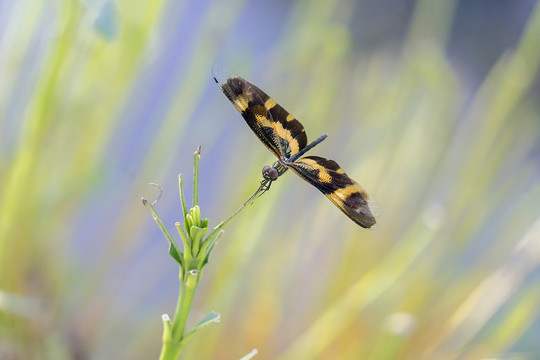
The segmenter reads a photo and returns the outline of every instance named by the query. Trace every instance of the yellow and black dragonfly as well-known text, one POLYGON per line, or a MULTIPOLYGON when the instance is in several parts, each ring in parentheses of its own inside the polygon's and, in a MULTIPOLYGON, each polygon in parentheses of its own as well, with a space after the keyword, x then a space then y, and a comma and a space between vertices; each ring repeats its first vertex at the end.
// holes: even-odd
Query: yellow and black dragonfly
POLYGON ((262 171, 264 179, 259 189, 252 198, 263 193, 269 189, 271 184, 289 168, 303 179, 317 188, 325 195, 344 213, 357 224, 365 228, 372 228, 376 223, 375 217, 378 213, 378 206, 370 194, 346 174, 342 168, 333 160, 315 156, 300 157, 328 137, 326 133, 308 144, 305 129, 301 123, 259 88, 241 77, 234 74, 219 64, 215 64, 212 70, 214 79, 225 95, 242 115, 248 125, 263 143, 278 159, 274 165, 264 167, 262 171))

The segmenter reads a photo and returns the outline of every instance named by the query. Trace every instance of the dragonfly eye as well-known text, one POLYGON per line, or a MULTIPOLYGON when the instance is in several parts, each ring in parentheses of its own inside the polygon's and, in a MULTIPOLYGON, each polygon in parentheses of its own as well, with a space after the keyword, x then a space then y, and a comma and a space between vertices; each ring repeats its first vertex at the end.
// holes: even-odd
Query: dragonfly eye
POLYGON ((273 167, 267 165, 263 167, 262 172, 264 178, 269 179, 273 181, 277 180, 277 179, 279 175, 277 170, 273 167))

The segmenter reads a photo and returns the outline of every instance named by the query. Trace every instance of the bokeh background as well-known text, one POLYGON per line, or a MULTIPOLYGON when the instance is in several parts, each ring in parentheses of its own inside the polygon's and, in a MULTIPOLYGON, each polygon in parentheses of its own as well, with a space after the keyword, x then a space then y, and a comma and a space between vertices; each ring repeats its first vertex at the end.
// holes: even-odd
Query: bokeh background
POLYGON ((156 208, 172 232, 181 214, 176 174, 183 172, 190 195, 193 151, 202 144, 200 206, 213 227, 235 210, 258 188, 261 167, 275 161, 212 81, 209 69, 217 61, 259 86, 303 122, 310 140, 326 132, 330 137, 310 153, 333 158, 376 198, 382 210, 377 231, 364 230, 352 223, 319 192, 291 173, 279 178, 272 189, 225 229, 225 234, 207 267, 191 313, 191 325, 213 310, 222 314, 222 321, 197 334, 187 348, 184 359, 237 359, 257 347, 260 359, 540 359, 540 78, 540 8, 536 1, 450 0, 191 1, 1 0, 0 5, 0 359, 157 359, 161 341, 161 313, 173 314, 178 290, 177 266, 168 256, 166 241, 140 201, 141 195, 154 200, 159 191, 147 183, 159 183, 165 191, 156 208))

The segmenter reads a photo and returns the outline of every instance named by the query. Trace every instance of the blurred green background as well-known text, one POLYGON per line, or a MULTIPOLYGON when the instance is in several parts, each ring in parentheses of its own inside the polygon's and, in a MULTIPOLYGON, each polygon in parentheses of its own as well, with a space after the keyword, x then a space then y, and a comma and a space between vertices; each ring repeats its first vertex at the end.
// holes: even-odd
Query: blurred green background
POLYGON ((376 198, 382 210, 377 231, 363 230, 348 219, 319 192, 291 173, 284 176, 256 203, 229 225, 207 268, 190 317, 193 324, 214 309, 223 319, 195 337, 186 350, 185 359, 236 359, 257 347, 260 359, 540 359, 540 102, 540 8, 535 1, 328 0, 312 1, 203 1, 1 0, 0 9, 0 359, 157 359, 161 341, 161 313, 173 314, 178 289, 177 266, 168 256, 166 241, 140 201, 142 195, 154 200, 159 192, 147 183, 159 183, 165 191, 156 208, 171 230, 181 215, 176 174, 191 178, 193 151, 202 144, 200 206, 212 227, 235 211, 258 187, 261 167, 275 161, 211 80, 210 66, 217 61, 265 90, 303 123, 311 141, 324 132, 330 137, 310 153, 334 159, 376 198))

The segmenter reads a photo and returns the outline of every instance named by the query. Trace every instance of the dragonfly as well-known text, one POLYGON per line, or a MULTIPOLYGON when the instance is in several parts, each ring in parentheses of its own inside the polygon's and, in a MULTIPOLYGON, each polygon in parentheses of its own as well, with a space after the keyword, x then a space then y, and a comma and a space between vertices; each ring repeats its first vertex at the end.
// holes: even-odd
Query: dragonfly
POLYGON ((270 185, 289 169, 322 192, 325 196, 356 224, 364 228, 371 229, 375 228, 379 207, 371 195, 355 181, 349 177, 341 167, 333 160, 317 156, 302 156, 329 136, 325 133, 309 144, 304 126, 297 119, 259 88, 241 77, 236 75, 220 64, 215 64, 212 70, 213 78, 228 99, 240 113, 250 128, 264 145, 277 157, 277 161, 271 166, 264 166, 262 170, 263 179, 258 190, 248 201, 263 194, 270 189, 270 185))

